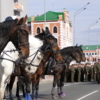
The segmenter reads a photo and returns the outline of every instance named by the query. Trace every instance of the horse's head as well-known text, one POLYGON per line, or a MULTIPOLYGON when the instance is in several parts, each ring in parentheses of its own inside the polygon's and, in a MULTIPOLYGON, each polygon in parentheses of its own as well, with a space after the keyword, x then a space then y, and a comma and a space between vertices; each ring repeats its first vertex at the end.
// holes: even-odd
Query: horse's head
POLYGON ((45 45, 46 43, 49 49, 50 47, 50 51, 51 50, 53 55, 51 55, 55 57, 54 58, 58 61, 62 61, 62 57, 60 53, 60 50, 57 43, 57 39, 51 34, 49 30, 44 31, 44 30, 41 31, 43 32, 35 36, 38 38, 39 38, 44 41, 45 45))
POLYGON ((12 41, 16 48, 17 49, 19 50, 19 56, 25 58, 27 58, 29 55, 29 46, 28 37, 30 33, 28 26, 25 24, 28 17, 26 15, 24 19, 24 17, 20 19, 20 20, 15 23, 11 31, 10 32, 10 40, 12 41))
POLYGON ((78 46, 76 44, 75 49, 75 51, 80 54, 81 60, 82 61, 84 62, 86 59, 86 58, 81 47, 82 47, 82 45, 78 46))

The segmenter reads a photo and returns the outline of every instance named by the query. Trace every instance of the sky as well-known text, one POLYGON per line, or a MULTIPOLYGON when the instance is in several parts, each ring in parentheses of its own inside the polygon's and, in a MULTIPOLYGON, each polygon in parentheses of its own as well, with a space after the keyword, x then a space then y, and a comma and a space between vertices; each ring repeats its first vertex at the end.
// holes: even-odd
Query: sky
POLYGON ((100 45, 100 18, 99 20, 100 16, 100 0, 27 0, 27 4, 28 10, 27 8, 27 13, 29 17, 32 16, 34 16, 44 14, 44 12, 52 11, 57 12, 63 12, 63 8, 65 8, 70 14, 70 21, 72 21, 73 32, 74 36, 73 37, 75 42, 74 45, 76 44, 81 45, 100 45), (83 11, 82 7, 86 7, 85 11, 84 9, 83 11), (74 18, 75 13, 77 13, 77 14, 74 18), (80 8, 80 12, 78 14, 78 12, 80 8), (87 5, 88 2, 89 2, 91 3, 87 5), (45 3, 45 7, 44 5, 45 3), (74 21, 75 19, 75 23, 74 21))

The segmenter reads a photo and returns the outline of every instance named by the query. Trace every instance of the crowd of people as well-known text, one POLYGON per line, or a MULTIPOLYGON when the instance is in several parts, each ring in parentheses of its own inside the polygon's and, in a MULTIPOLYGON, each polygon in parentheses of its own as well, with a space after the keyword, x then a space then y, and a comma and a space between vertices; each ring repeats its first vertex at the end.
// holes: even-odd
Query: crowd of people
POLYGON ((78 64, 76 63, 70 64, 69 69, 69 70, 66 74, 65 81, 68 82, 82 82, 87 81, 85 82, 93 81, 97 81, 99 84, 100 78, 100 60, 97 61, 99 62, 92 63, 92 64, 88 62, 87 63, 83 62, 82 62, 78 64))

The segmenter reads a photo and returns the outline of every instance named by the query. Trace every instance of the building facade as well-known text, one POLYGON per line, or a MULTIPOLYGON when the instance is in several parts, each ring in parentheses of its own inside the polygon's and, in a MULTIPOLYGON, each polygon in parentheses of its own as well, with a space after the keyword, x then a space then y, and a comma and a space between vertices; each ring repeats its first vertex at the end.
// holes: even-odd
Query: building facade
POLYGON ((25 4, 27 4, 26 0, 0 0, 0 22, 4 21, 6 17, 11 16, 14 18, 19 18, 25 16, 27 13, 26 14, 27 8, 26 9, 27 5, 25 4))
POLYGON ((69 12, 66 11, 66 9, 63 9, 63 12, 57 12, 49 11, 42 15, 34 17, 35 16, 33 16, 28 19, 28 23, 32 24, 31 25, 31 32, 33 35, 37 35, 37 34, 41 33, 42 29, 50 28, 49 29, 50 31, 53 35, 54 36, 58 39, 58 44, 60 48, 63 48, 68 46, 72 46, 72 24, 69 18, 69 12))
POLYGON ((97 62, 98 60, 99 58, 100 60, 100 45, 89 45, 91 46, 87 45, 82 47, 83 50, 87 61, 92 62, 97 62))

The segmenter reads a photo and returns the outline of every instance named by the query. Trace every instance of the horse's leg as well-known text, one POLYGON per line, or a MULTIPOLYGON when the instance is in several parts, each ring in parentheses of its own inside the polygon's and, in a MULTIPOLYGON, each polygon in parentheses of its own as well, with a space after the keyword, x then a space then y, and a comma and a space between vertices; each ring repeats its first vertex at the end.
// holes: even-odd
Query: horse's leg
POLYGON ((8 86, 9 90, 9 98, 12 100, 13 100, 12 94, 12 90, 15 79, 15 76, 11 76, 10 80, 11 78, 9 85, 8 84, 9 88, 8 86))
POLYGON ((7 78, 7 76, 5 75, 3 75, 1 80, 0 81, 1 81, 0 86, 0 100, 3 100, 4 96, 5 90, 7 83, 5 83, 5 82, 7 78))
POLYGON ((23 97, 25 97, 25 93, 24 84, 22 84, 22 87, 23 97))
POLYGON ((40 100, 37 98, 39 98, 39 94, 38 96, 39 90, 39 81, 36 85, 36 95, 35 96, 36 100, 40 100))
POLYGON ((57 91, 60 98, 61 93, 60 88, 60 79, 58 79, 57 82, 57 91))
POLYGON ((35 88, 36 84, 32 82, 32 100, 36 99, 35 98, 35 88))
POLYGON ((19 83, 17 81, 16 91, 16 95, 18 99, 20 98, 19 93, 19 83))
POLYGON ((24 79, 25 79, 26 90, 25 99, 26 100, 30 100, 30 86, 31 80, 29 76, 30 75, 25 75, 24 79))
POLYGON ((57 81, 57 77, 58 76, 54 75, 53 85, 51 93, 53 99, 57 99, 55 95, 55 89, 57 81))
POLYGON ((63 87, 64 89, 64 76, 66 75, 62 75, 60 81, 60 88, 61 98, 63 98, 67 95, 64 93, 63 87))

